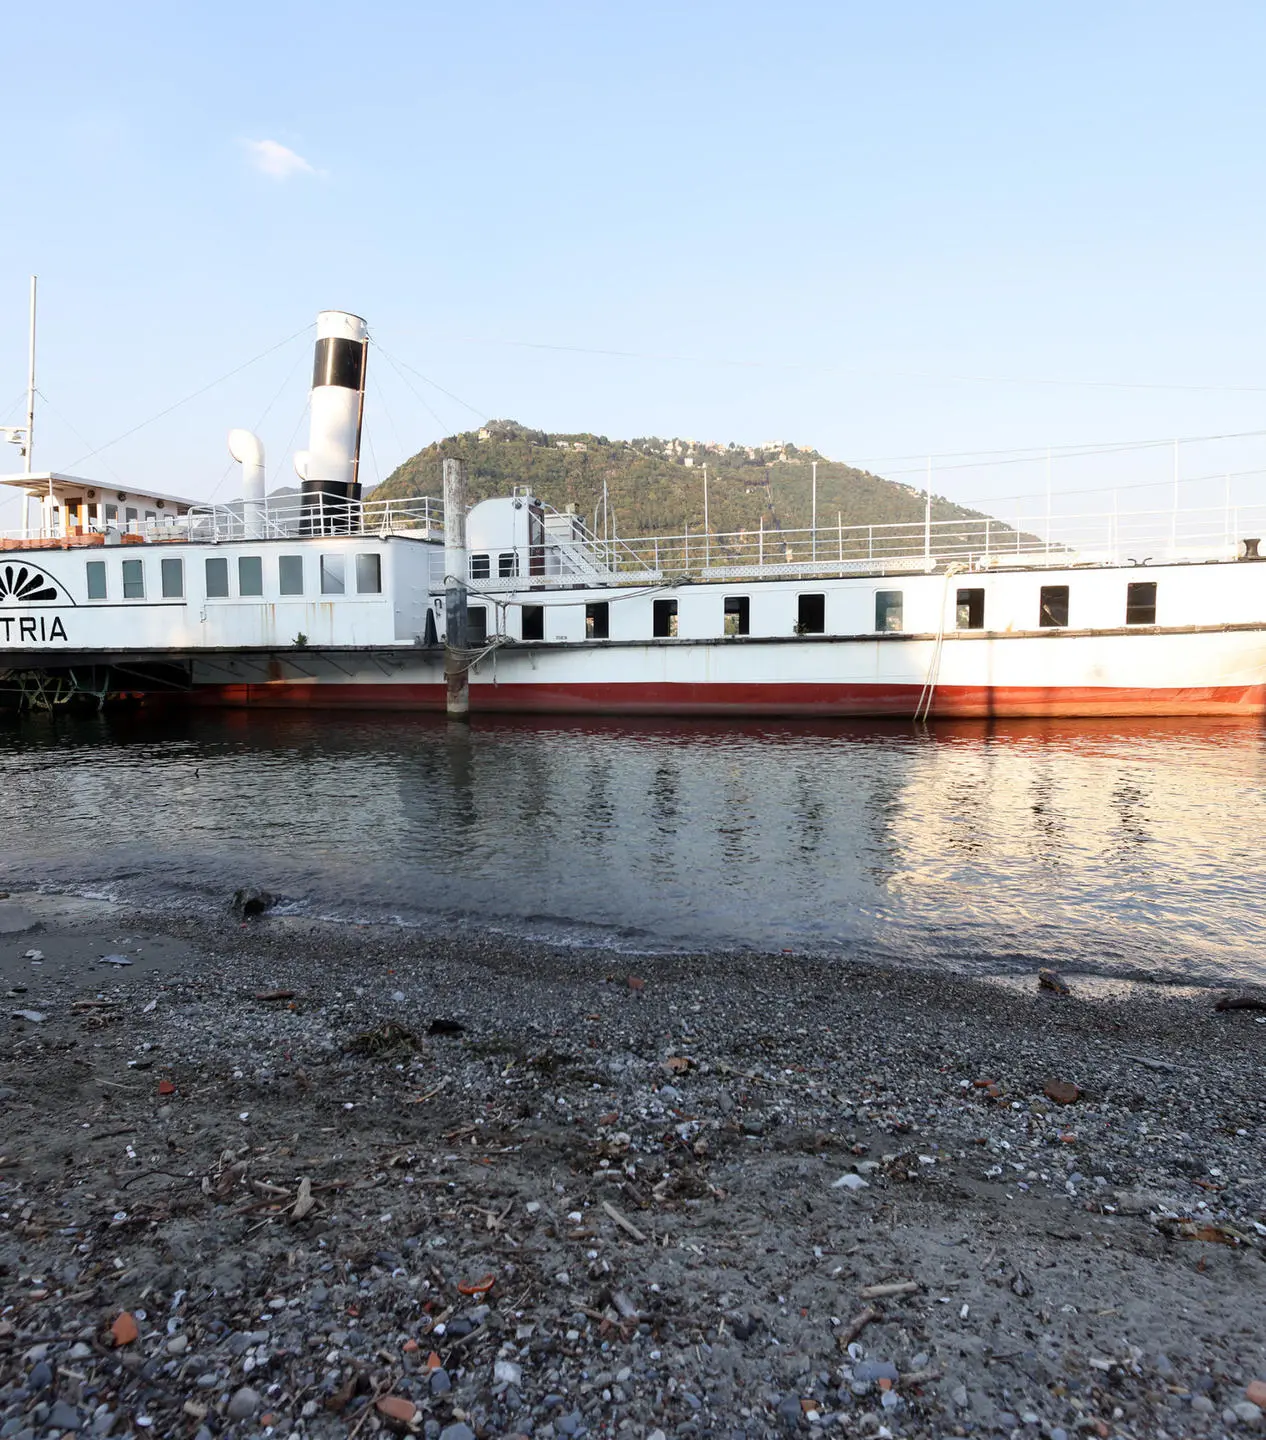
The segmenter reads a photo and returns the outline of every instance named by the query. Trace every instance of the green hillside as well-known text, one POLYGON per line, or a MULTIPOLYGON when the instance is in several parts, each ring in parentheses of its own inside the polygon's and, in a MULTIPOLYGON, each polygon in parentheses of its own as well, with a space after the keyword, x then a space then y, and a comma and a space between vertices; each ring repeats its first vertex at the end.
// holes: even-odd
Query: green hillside
MULTIPOLYGON (((765 528, 800 529, 810 525, 812 462, 817 461, 818 525, 876 524, 924 521, 923 492, 791 445, 752 447, 649 438, 622 441, 591 434, 547 434, 510 421, 492 421, 484 430, 455 435, 427 447, 397 468, 373 493, 375 500, 442 494, 441 462, 446 457, 466 460, 471 501, 509 493, 513 486, 525 486, 558 510, 573 503, 592 526, 602 503, 604 482, 614 525, 621 536, 681 534, 687 524, 695 531, 703 524, 703 465, 708 467, 709 521, 713 533, 753 530, 764 520, 765 528)), ((934 520, 984 518, 980 513, 933 496, 934 520)))

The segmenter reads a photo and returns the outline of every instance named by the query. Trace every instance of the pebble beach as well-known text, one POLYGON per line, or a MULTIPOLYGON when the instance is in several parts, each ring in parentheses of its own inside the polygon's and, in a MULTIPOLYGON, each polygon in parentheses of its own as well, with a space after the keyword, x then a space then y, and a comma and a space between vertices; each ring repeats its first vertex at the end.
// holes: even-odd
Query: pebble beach
POLYGON ((835 958, 753 954, 642 956, 529 943, 504 936, 286 920, 157 916, 60 896, 12 894, 0 912, 0 1440, 53 1436, 322 1437, 419 1434, 437 1440, 478 1437, 1001 1436, 1157 1439, 1263 1433, 1266 1368, 1266 1010, 1217 1008, 1210 989, 1094 983, 1067 973, 1068 995, 1039 987, 1036 974, 998 983, 835 958))

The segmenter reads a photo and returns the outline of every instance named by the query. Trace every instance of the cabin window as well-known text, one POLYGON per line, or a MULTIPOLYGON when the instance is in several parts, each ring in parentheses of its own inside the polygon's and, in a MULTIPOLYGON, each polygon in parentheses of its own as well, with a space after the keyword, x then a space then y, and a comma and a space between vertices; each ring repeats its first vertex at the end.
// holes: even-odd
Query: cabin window
POLYGON ((1040 595, 1039 626, 1043 628, 1067 627, 1069 612, 1069 586, 1047 586, 1041 588, 1040 595))
POLYGON ((161 586, 163 598, 184 598, 184 569, 183 560, 179 558, 163 558, 161 562, 161 586))
POLYGON ((585 627, 586 639, 604 639, 609 638, 609 602, 596 602, 585 605, 585 627))
POLYGON ((473 554, 470 558, 470 578, 474 580, 490 578, 490 554, 473 554))
POLYGON ((125 523, 130 526, 136 523, 138 519, 138 510, 134 507, 127 507, 125 510, 125 523))
POLYGON ((983 588, 959 588, 956 597, 956 628, 960 630, 984 629, 984 616, 985 592, 983 588))
POLYGON ((304 591, 303 557, 299 555, 284 555, 279 557, 279 593, 284 596, 302 595, 304 591))
POLYGON ((155 511, 147 510, 145 513, 145 520, 147 524, 152 524, 157 522, 157 515, 155 511))
POLYGON ((797 597, 797 619, 795 628, 796 634, 816 634, 825 633, 825 594, 802 594, 797 597))
POLYGON ((107 504, 105 507, 105 519, 107 524, 117 523, 118 517, 118 508, 117 504, 107 504))
POLYGON ((678 633, 678 601, 674 599, 658 599, 653 601, 653 638, 675 638, 678 633))
POLYGON ((206 594, 208 598, 225 598, 229 595, 228 572, 228 560, 224 557, 206 558, 205 566, 206 594))
POLYGON ((516 551, 500 553, 498 557, 498 578, 516 578, 519 572, 518 555, 516 551))
POLYGON ((103 600, 107 598, 106 566, 104 561, 89 561, 86 565, 87 595, 88 600, 103 600))
POLYGON ((355 557, 356 579, 357 594, 380 594, 382 590, 381 571, 381 555, 374 553, 359 554, 355 557))
POLYGON ((263 597, 262 556, 239 556, 238 561, 238 585, 239 595, 246 598, 263 597))
POLYGON ((1154 625, 1156 621, 1156 606, 1157 586, 1156 582, 1135 582, 1127 585, 1126 625, 1154 625))
POLYGON ((724 600, 724 612, 723 623, 725 636, 746 635, 750 634, 750 599, 746 596, 726 596, 724 600))
POLYGON ((468 642, 471 646, 485 643, 487 639, 487 607, 480 605, 468 608, 467 614, 468 618, 467 625, 468 642))
POLYGON ((144 599, 145 595, 143 563, 140 559, 123 560, 122 565, 123 595, 124 599, 144 599))
POLYGON ((875 591, 875 630, 882 632, 899 632, 904 629, 903 618, 903 592, 892 590, 875 591))
POLYGON ((521 612, 522 628, 522 638, 526 640, 540 641, 545 639, 545 607, 541 605, 524 605, 521 612))
POLYGON ((345 557, 340 554, 325 554, 320 557, 320 568, 321 594, 340 595, 345 594, 345 557))

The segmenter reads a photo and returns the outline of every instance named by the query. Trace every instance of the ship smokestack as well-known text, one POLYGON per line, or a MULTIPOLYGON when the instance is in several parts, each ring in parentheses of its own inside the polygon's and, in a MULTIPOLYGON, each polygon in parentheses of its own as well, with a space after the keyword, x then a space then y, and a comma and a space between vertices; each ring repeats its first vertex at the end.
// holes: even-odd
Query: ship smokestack
POLYGON ((359 501, 361 492, 358 475, 368 342, 366 322, 359 317, 342 311, 324 311, 318 315, 313 382, 311 391, 309 444, 301 470, 304 512, 318 511, 345 519, 347 503, 359 501))
POLYGON ((264 538, 265 530, 265 455, 262 441, 249 430, 235 429, 229 432, 228 446, 231 457, 243 466, 242 487, 244 537, 250 539, 264 538))

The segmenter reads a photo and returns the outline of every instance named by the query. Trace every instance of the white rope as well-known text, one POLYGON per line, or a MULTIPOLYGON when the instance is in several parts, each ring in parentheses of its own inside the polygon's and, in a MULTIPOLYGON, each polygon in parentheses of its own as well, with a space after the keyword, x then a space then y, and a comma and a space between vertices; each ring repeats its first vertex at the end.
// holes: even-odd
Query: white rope
POLYGON ((960 563, 953 563, 946 568, 936 637, 927 675, 916 706, 913 718, 915 723, 926 723, 930 714, 939 673, 939 666, 943 648, 949 585, 951 577, 965 571, 967 567, 960 563))

